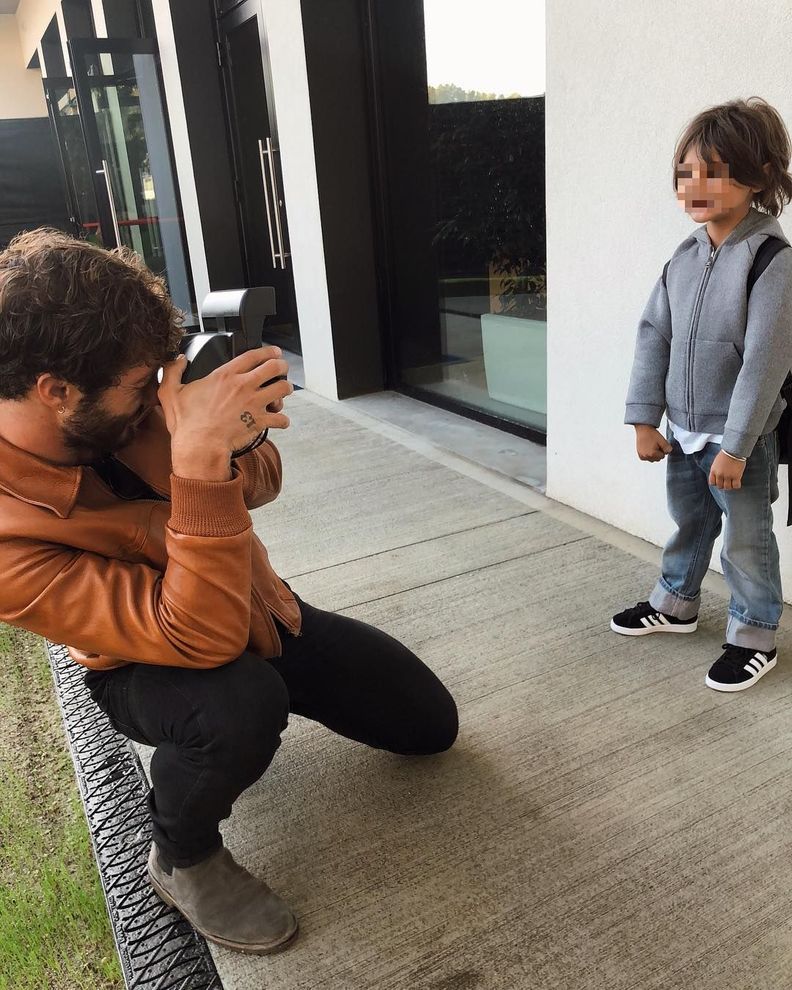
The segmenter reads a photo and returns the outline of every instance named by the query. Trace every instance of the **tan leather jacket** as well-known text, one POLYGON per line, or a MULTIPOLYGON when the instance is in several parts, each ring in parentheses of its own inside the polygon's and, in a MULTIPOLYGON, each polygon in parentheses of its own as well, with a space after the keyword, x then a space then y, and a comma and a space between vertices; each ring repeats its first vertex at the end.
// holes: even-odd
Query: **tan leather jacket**
POLYGON ((292 634, 300 635, 300 612, 295 598, 271 567, 265 547, 254 534, 248 510, 275 500, 281 489, 281 458, 271 441, 234 462, 232 481, 204 482, 179 478, 171 474, 170 437, 159 407, 147 417, 134 441, 115 456, 169 501, 124 500, 116 496, 92 468, 53 465, 0 439, 0 619, 69 646, 72 657, 87 668, 106 669, 136 662, 205 669, 228 663, 248 648, 264 657, 279 656, 282 645, 272 616, 277 616, 292 634))

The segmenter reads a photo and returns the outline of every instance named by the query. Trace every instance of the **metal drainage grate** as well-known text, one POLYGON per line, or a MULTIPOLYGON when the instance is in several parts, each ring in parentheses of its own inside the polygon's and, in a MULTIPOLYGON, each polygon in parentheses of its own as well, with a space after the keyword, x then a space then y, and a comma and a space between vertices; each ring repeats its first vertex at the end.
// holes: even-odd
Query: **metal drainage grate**
POLYGON ((83 682, 84 669, 72 660, 65 647, 46 643, 54 680, 107 904, 117 950, 128 990, 222 990, 222 985, 205 942, 177 912, 163 904, 146 880, 146 864, 151 842, 150 822, 145 800, 148 788, 140 762, 129 741, 115 732, 106 717, 93 702, 83 682))

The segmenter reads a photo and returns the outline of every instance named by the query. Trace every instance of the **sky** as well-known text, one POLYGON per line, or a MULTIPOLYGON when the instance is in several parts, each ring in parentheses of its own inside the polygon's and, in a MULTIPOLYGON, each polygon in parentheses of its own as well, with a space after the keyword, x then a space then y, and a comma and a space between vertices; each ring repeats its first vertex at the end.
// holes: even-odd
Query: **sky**
POLYGON ((545 0, 424 0, 428 79, 429 85, 436 86, 442 83, 456 84, 464 89, 508 95, 518 93, 524 97, 545 93, 545 0))

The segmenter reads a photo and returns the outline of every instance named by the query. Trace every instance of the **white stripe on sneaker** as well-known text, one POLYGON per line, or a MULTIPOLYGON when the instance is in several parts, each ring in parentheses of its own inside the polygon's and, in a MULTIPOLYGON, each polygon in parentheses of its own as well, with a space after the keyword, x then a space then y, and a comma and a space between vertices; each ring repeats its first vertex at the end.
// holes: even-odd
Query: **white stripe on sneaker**
POLYGON ((642 617, 641 622, 645 627, 650 628, 651 628, 653 624, 650 620, 650 617, 642 617))
POLYGON ((756 657, 752 657, 744 667, 744 670, 752 674, 756 674, 762 669, 764 665, 756 657))
POLYGON ((671 625, 671 624, 667 617, 663 613, 658 613, 659 623, 665 625, 671 625))

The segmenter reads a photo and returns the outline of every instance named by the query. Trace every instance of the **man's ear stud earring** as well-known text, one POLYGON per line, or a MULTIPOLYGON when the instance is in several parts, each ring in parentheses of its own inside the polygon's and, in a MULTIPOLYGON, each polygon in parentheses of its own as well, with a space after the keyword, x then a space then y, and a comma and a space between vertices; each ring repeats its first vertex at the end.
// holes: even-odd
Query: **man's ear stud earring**
POLYGON ((61 415, 65 413, 65 406, 61 405, 58 409, 58 413, 61 414, 61 415))

